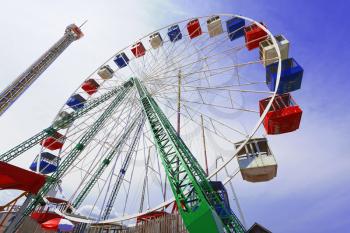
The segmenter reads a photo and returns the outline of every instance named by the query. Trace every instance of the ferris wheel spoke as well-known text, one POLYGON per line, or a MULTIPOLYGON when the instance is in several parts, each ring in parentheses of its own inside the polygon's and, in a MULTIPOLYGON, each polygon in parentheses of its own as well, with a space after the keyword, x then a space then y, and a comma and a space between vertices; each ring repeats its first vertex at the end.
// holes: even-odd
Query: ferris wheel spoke
POLYGON ((130 191, 131 186, 133 178, 134 171, 135 167, 136 158, 135 156, 134 161, 131 173, 131 178, 130 182, 128 186, 127 192, 124 204, 123 213, 123 215, 125 215, 126 207, 128 202, 130 191))
MULTIPOLYGON (((113 120, 112 123, 114 123, 112 129, 104 134, 105 135, 100 142, 100 140, 92 139, 100 145, 100 149, 97 153, 97 156, 92 160, 95 161, 96 161, 96 157, 97 159, 100 155, 102 148, 107 148, 107 149, 112 147, 112 145, 107 146, 108 144, 106 140, 111 136, 112 131, 116 129, 116 126, 118 126, 123 123, 127 124, 128 122, 126 121, 120 120, 123 114, 123 112, 121 112, 120 116, 119 114, 118 120, 113 120)), ((78 162, 76 163, 81 163, 83 159, 84 158, 80 159, 78 157, 78 162)), ((130 107, 129 114, 130 117, 131 110, 135 110, 131 108, 130 107)), ((87 163, 92 165, 89 167, 93 167, 93 163, 91 162, 87 163)), ((89 152, 85 154, 87 154, 91 153, 91 151, 87 151, 89 152)), ((68 174, 72 171, 68 171, 67 174, 68 174)), ((131 119, 132 118, 128 117, 127 119, 131 119)), ((92 148, 93 151, 96 148, 92 148)), ((114 138, 118 138, 116 137, 114 136, 114 138)))
MULTIPOLYGON (((184 48, 177 54, 173 51, 170 53, 168 53, 167 60, 170 56, 171 53, 172 61, 177 57, 179 56, 191 46, 194 47, 200 42, 202 41, 200 40, 195 41, 197 42, 193 42, 193 40, 190 40, 188 35, 185 34, 184 37, 184 39, 180 41, 182 43, 188 42, 184 48)), ((153 68, 153 73, 156 73, 166 69, 169 67, 169 61, 162 65, 164 66, 159 66, 154 69, 153 68)), ((206 40, 209 40, 209 38, 206 38, 206 40)), ((180 43, 179 42, 178 40, 176 43, 180 43)), ((185 57, 184 59, 188 58, 189 57, 185 57)), ((173 47, 175 44, 175 43, 173 43, 173 47)), ((173 65, 174 65, 173 61, 172 64, 173 65)), ((180 47, 179 45, 178 48, 180 47)))
MULTIPOLYGON (((158 76, 165 73, 170 72, 176 71, 176 70, 184 68, 189 66, 191 67, 196 64, 200 62, 204 62, 214 58, 218 58, 227 56, 231 54, 232 53, 237 53, 241 48, 242 50, 242 46, 238 46, 240 47, 235 47, 227 49, 227 50, 212 54, 205 54, 199 59, 188 63, 184 63, 184 61, 188 60, 191 56, 192 55, 189 56, 181 57, 175 64, 182 63, 177 69, 172 69, 168 70, 168 68, 172 68, 172 66, 169 66, 162 69, 155 73, 154 76, 158 76)), ((205 52, 200 49, 196 49, 198 50, 194 53, 192 54, 194 55, 198 54, 198 51, 205 52)), ((216 59, 217 61, 221 61, 220 59, 216 59)))
MULTIPOLYGON (((161 49, 163 53, 163 59, 159 59, 156 61, 162 60, 166 61, 164 62, 167 63, 171 53, 168 51, 166 50, 172 50, 173 46, 174 48, 175 43, 172 43, 170 47, 169 45, 166 49, 164 44, 164 47, 163 45, 161 49)), ((163 64, 157 63, 159 64, 155 63, 157 64, 153 65, 152 69, 152 73, 154 73, 154 72, 157 68, 158 67, 162 65, 163 64)))
MULTIPOLYGON (((148 150, 147 159, 146 156, 145 150, 143 151, 145 164, 145 174, 143 182, 142 192, 141 195, 139 211, 137 212, 141 213, 143 211, 144 205, 144 201, 146 193, 146 190, 148 190, 148 169, 150 157, 150 153, 151 147, 148 147, 148 150)), ((149 194, 147 194, 148 196, 148 207, 149 205, 149 194)), ((145 142, 143 138, 144 149, 145 147, 145 142)))
MULTIPOLYGON (((217 96, 222 99, 222 98, 225 99, 230 100, 231 106, 231 108, 235 108, 234 106, 234 102, 236 106, 241 104, 236 103, 235 102, 236 101, 232 100, 232 96, 230 94, 229 97, 224 96, 217 93, 212 93, 216 96, 217 96)), ((198 90, 197 92, 199 96, 202 103, 206 103, 205 102, 201 94, 201 91, 198 90)), ((165 92, 167 94, 167 97, 163 97, 166 98, 170 99, 169 94, 174 93, 175 95, 175 92, 170 92, 169 91, 165 92)), ((154 96, 158 96, 158 95, 162 96, 164 95, 160 95, 162 94, 158 92, 157 94, 155 93, 153 93, 154 96)), ((186 98, 185 101, 188 101, 186 98)), ((187 91, 183 91, 181 92, 185 92, 187 91)))
MULTIPOLYGON (((238 108, 226 106, 219 105, 213 104, 202 102, 193 101, 185 100, 180 100, 183 102, 191 104, 200 105, 204 105, 212 107, 225 109, 234 110, 242 111, 246 112, 255 113, 259 113, 259 111, 251 109, 242 108, 238 108)), ((162 98, 171 100, 173 99, 162 96, 157 96, 157 98, 162 98)))
POLYGON ((159 67, 163 65, 163 63, 167 63, 166 61, 169 57, 169 55, 163 47, 159 48, 158 49, 157 47, 156 52, 158 54, 154 55, 154 51, 153 49, 149 49, 149 51, 152 57, 153 63, 154 64, 150 64, 148 68, 148 76, 144 79, 146 79, 150 78, 153 73, 155 73, 155 72, 158 68, 159 67))
MULTIPOLYGON (((140 133, 144 123, 144 121, 143 120, 138 123, 139 125, 134 135, 135 137, 133 141, 132 141, 129 146, 127 143, 124 145, 128 146, 128 149, 125 155, 121 170, 118 174, 116 183, 114 184, 107 203, 105 208, 103 212, 102 218, 104 219, 108 218, 110 214, 114 204, 114 202, 117 196, 119 189, 124 182, 125 180, 124 176, 130 161, 134 156, 135 160, 133 161, 136 161, 136 156, 137 155, 133 156, 135 150, 138 146, 140 133)), ((139 121, 139 118, 135 119, 139 121)), ((120 156, 118 155, 116 159, 120 156)), ((133 174, 133 169, 132 172, 133 174)))
MULTIPOLYGON (((82 124, 86 126, 83 128, 78 128, 79 129, 75 132, 70 132, 66 134, 67 140, 70 141, 71 141, 71 144, 66 148, 71 148, 71 146, 76 142, 69 139, 70 138, 75 135, 81 133, 82 133, 90 127, 90 125, 85 123, 81 123, 80 125, 82 124)), ((115 120, 116 121, 123 119, 121 118, 124 113, 124 109, 125 110, 128 108, 123 108, 123 109, 115 120)), ((60 155, 66 152, 66 150, 61 150, 60 155)), ((79 125, 77 125, 76 124, 75 129, 78 129, 76 128, 80 126, 79 125)), ((133 108, 130 108, 130 112, 131 110, 133 108)), ((64 157, 64 156, 65 155, 61 156, 64 157)), ((92 140, 94 140, 93 138, 92 140)))
MULTIPOLYGON (((182 105, 186 111, 189 116, 192 116, 191 119, 193 120, 193 117, 195 115, 199 118, 201 116, 203 116, 204 121, 206 122, 208 118, 209 123, 208 124, 212 126, 213 130, 214 131, 210 131, 213 132, 219 136, 224 136, 222 135, 218 135, 217 132, 215 125, 216 124, 217 124, 235 132, 245 137, 249 136, 247 135, 249 134, 245 133, 238 129, 228 125, 221 121, 217 120, 214 118, 203 112, 198 110, 199 109, 194 109, 194 108, 186 104, 182 103, 182 105), (189 113, 192 112, 192 115, 189 113)), ((197 122, 198 122, 198 119, 196 119, 193 121, 197 122)), ((204 127, 209 130, 211 130, 207 127, 204 127)))
MULTIPOLYGON (((252 93, 256 94, 257 93, 266 94, 270 95, 274 93, 270 91, 246 90, 244 89, 230 89, 230 87, 237 87, 237 85, 233 85, 215 86, 208 87, 202 86, 197 86, 185 85, 181 85, 182 88, 189 88, 186 90, 187 89, 182 89, 181 92, 185 92, 204 91, 211 91, 209 90, 218 91, 224 91, 237 92, 252 93)), ((177 85, 169 84, 167 84, 168 86, 177 87, 177 85)), ((178 93, 174 91, 175 92, 166 92, 169 93, 178 93)))
MULTIPOLYGON (((102 148, 104 148, 111 149, 112 145, 106 146, 108 144, 106 140, 111 136, 112 131, 116 129, 116 126, 120 125, 122 123, 118 121, 114 121, 114 124, 111 130, 107 133, 105 135, 101 140, 95 140, 95 142, 97 141, 100 146, 100 148, 98 152, 97 151, 97 155, 94 160, 95 162, 96 158, 99 158, 101 153, 102 148)), ((91 149, 91 150, 86 153, 86 154, 90 154, 92 150, 96 149, 94 148, 91 149)), ((82 158, 76 163, 82 162, 80 161, 84 158, 82 158)), ((118 137, 115 137, 113 134, 114 138, 116 138, 118 137)), ((94 166, 92 166, 92 168, 96 167, 94 166)), ((92 164, 93 163, 89 162, 90 163, 92 164)), ((99 162, 98 160, 97 162, 99 162)), ((113 142, 112 143, 113 145, 113 142)))
MULTIPOLYGON (((102 148, 108 149, 110 150, 115 147, 114 146, 115 142, 117 141, 119 132, 118 131, 117 132, 115 127, 113 127, 110 131, 105 133, 104 135, 107 135, 101 140, 95 140, 96 143, 102 148), (106 140, 111 137, 117 139, 112 142, 108 143, 107 142, 106 140), (115 135, 112 135, 112 132, 116 130, 115 135)), ((125 130, 132 120, 133 121, 137 119, 137 118, 130 117, 131 109, 130 110, 126 120, 124 119, 120 121, 114 121, 114 125, 119 126, 122 124, 125 125, 124 130, 125 130)), ((102 152, 99 152, 97 157, 99 157, 99 154, 102 152)), ((136 108, 135 110, 137 111, 136 108)), ((120 129, 119 130, 120 132, 120 129)))
MULTIPOLYGON (((209 73, 209 75, 207 76, 211 77, 219 75, 233 70, 233 69, 242 67, 255 64, 259 64, 260 62, 260 60, 256 61, 247 62, 239 64, 235 64, 228 66, 218 68, 214 68, 205 70, 193 71, 194 72, 184 73, 182 74, 183 79, 186 79, 187 77, 191 77, 191 75, 203 73, 209 73), (215 71, 217 71, 216 73, 212 73, 215 71)), ((155 78, 151 80, 147 80, 146 83, 150 83, 155 81, 171 79, 172 79, 178 76, 176 75, 159 75, 158 77, 154 76, 155 78)))
MULTIPOLYGON (((198 52, 199 51, 205 51, 205 49, 210 48, 210 46, 214 45, 216 46, 226 41, 227 39, 225 38, 221 40, 216 40, 212 43, 210 43, 210 44, 197 49, 197 50, 199 50, 189 55, 182 57, 177 61, 178 63, 190 58, 194 55, 198 54, 198 52)), ((210 52, 212 52, 213 51, 215 47, 214 47, 206 53, 206 57, 207 55, 209 58, 217 56, 229 51, 238 51, 244 48, 244 45, 240 46, 239 46, 232 48, 230 48, 226 51, 221 52, 219 53, 213 54, 209 56, 210 52)), ((162 67, 162 69, 157 71, 160 73, 160 71, 166 70, 172 66, 165 66, 167 67, 162 67)), ((178 54, 183 54, 183 53, 185 49, 178 54)), ((185 64, 184 67, 189 65, 191 64, 185 64)), ((211 38, 206 38, 206 40, 209 40, 211 38)), ((177 56, 175 55, 174 57, 176 58, 177 56)), ((204 57, 203 61, 205 59, 204 57)), ((200 61, 199 59, 198 63, 200 61)))
MULTIPOLYGON (((204 113, 194 109, 187 105, 183 104, 182 105, 183 107, 186 111, 186 113, 182 112, 180 112, 181 116, 183 116, 189 120, 193 123, 198 126, 201 126, 199 122, 199 117, 202 115, 204 118, 204 120, 207 124, 212 126, 212 128, 206 127, 208 126, 203 126, 205 129, 224 139, 226 141, 232 144, 234 144, 234 142, 226 137, 225 136, 224 134, 219 134, 217 128, 216 130, 215 124, 221 125, 222 126, 236 133, 245 137, 249 136, 248 135, 240 130, 226 124, 215 119, 204 113), (207 120, 208 121, 210 122, 208 124, 207 120), (197 118, 193 117, 197 116, 197 118)), ((160 101, 161 103, 165 105, 170 109, 177 112, 178 111, 171 106, 172 105, 167 104, 162 101, 160 101)))
MULTIPOLYGON (((167 47, 166 52, 167 53, 164 53, 169 55, 164 59, 167 60, 170 56, 171 55, 175 54, 176 50, 181 46, 177 46, 180 44, 183 44, 186 38, 185 36, 182 40, 178 40, 178 37, 181 35, 179 34, 178 33, 174 39, 176 41, 174 41, 170 44, 172 45, 167 47), (175 44, 177 43, 177 45, 175 48, 175 44)), ((181 31, 184 31, 185 27, 184 25, 181 29, 181 31)))
MULTIPOLYGON (((196 72, 189 73, 187 74, 182 74, 181 77, 182 81, 183 79, 182 86, 195 82, 200 81, 204 78, 200 78, 192 79, 192 75, 197 74, 201 74, 202 72, 205 76, 206 81, 207 79, 208 85, 206 85, 210 87, 210 83, 208 82, 208 78, 211 78, 218 75, 232 70, 232 68, 226 68, 226 70, 219 72, 213 74, 212 72, 210 72, 211 70, 207 70, 203 71, 203 70, 196 72), (210 73, 210 75, 208 75, 205 73, 209 71, 210 73)), ((146 84, 156 84, 154 83, 160 84, 161 81, 165 81, 163 82, 171 84, 176 84, 177 80, 175 80, 173 79, 177 76, 173 75, 175 76, 164 76, 155 80, 154 82, 152 79, 152 82, 146 82, 146 84), (170 77, 171 81, 169 82, 168 78, 169 79, 170 77)), ((259 82, 249 82, 252 84, 256 84, 259 82)), ((234 66, 233 69, 235 68, 234 66)))
MULTIPOLYGON (((107 101, 104 106, 98 106, 93 110, 95 111, 91 111, 87 113, 81 117, 80 116, 80 120, 84 119, 85 120, 79 123, 80 124, 75 124, 75 122, 73 122, 73 126, 74 124, 78 127, 82 125, 86 125, 85 121, 86 121, 95 117, 97 116, 95 115, 100 115, 101 112, 103 112, 103 107, 111 102, 107 101)), ((72 129, 70 128, 68 128, 67 132, 68 134, 70 130, 72 129)), ((129 95, 127 95, 126 97, 127 99, 129 95)))
MULTIPOLYGON (((201 42, 201 38, 203 37, 199 38, 200 39, 195 42, 193 44, 191 39, 189 44, 188 42, 187 45, 187 46, 181 50, 178 54, 172 53, 173 57, 175 58, 182 54, 182 53, 187 50, 191 43, 192 46, 194 46, 198 43, 201 42)), ((160 68, 160 70, 161 70, 169 68, 169 66, 167 66, 163 67, 165 66, 158 68, 158 73, 160 68)), ((191 55, 186 58, 189 58, 196 53, 192 53, 194 54, 189 54, 191 55)), ((206 38, 206 42, 207 41, 211 38, 206 38)), ((188 38, 187 36, 186 38, 188 38)), ((166 63, 165 65, 167 65, 166 63)))
MULTIPOLYGON (((117 162, 119 156, 116 156, 118 157, 114 160, 117 162)), ((138 120, 138 118, 135 119, 138 120)), ((126 143, 125 145, 127 145, 126 143)), ((113 170, 115 170, 114 168, 113 170)), ((134 121, 133 120, 133 122, 134 122, 134 121)), ((110 185, 110 184, 109 183, 109 185, 110 185)), ((108 187, 108 189, 109 189, 109 188, 108 187)), ((108 193, 108 192, 107 191, 107 193, 108 193)))

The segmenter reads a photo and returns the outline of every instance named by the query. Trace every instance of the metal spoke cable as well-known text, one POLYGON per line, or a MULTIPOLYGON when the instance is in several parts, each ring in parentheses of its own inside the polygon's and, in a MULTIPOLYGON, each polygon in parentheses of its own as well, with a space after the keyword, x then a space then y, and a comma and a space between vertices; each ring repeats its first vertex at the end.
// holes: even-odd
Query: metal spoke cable
MULTIPOLYGON (((195 54, 197 53, 193 53, 185 57, 180 57, 179 61, 178 62, 185 60, 183 59, 188 59, 194 55, 195 54)), ((174 52, 175 55, 173 57, 175 58, 183 54, 185 50, 189 47, 187 46, 182 50, 180 51, 178 55, 177 56, 174 52)), ((205 46, 200 48, 200 50, 204 50, 205 49, 211 45, 216 43, 216 41, 214 42, 209 44, 205 46)), ((162 67, 159 71, 158 69, 158 74, 161 71, 171 67, 172 66, 168 66, 166 67, 162 67)), ((195 46, 197 42, 198 43, 201 41, 199 40, 195 43, 194 43, 191 45, 195 46)), ((205 42, 209 41, 210 39, 210 37, 208 37, 205 42)), ((198 38, 200 39, 204 38, 202 37, 198 38)), ((192 40, 191 41, 192 43, 192 40)))
POLYGON ((134 153, 134 150, 138 143, 141 133, 141 131, 144 125, 145 120, 145 116, 142 116, 134 136, 134 140, 128 150, 124 161, 121 169, 119 173, 116 181, 113 187, 109 198, 105 208, 103 212, 102 219, 104 220, 108 218, 110 214, 112 209, 121 185, 130 161, 134 153))
MULTIPOLYGON (((182 102, 184 102, 192 104, 198 104, 203 105, 201 104, 213 107, 221 108, 226 109, 236 110, 248 112, 255 113, 259 113, 259 111, 254 110, 250 109, 240 108, 233 108, 231 107, 223 106, 212 104, 202 102, 190 101, 186 100, 182 100, 182 102)), ((162 96, 156 96, 159 98, 169 99, 171 100, 173 99, 162 96)))
MULTIPOLYGON (((143 210, 145 194, 146 190, 146 186, 148 185, 148 169, 150 158, 150 153, 151 147, 149 147, 148 152, 147 159, 145 159, 145 174, 143 184, 141 198, 139 210, 139 212, 140 214, 143 210)), ((144 158, 146 158, 145 155, 144 158)), ((149 205, 149 202, 148 203, 149 205)))
MULTIPOLYGON (((133 129, 133 128, 138 120, 138 115, 131 120, 130 116, 129 114, 129 118, 132 123, 129 124, 129 127, 125 127, 125 131, 119 137, 115 137, 116 139, 114 143, 114 148, 107 152, 105 156, 103 156, 102 163, 98 166, 96 170, 92 175, 89 180, 84 186, 84 188, 83 188, 75 199, 73 203, 73 205, 75 208, 79 207, 93 187, 95 183, 99 180, 104 171, 112 160, 113 160, 115 156, 122 148, 126 139, 129 135, 133 129)), ((82 185, 84 180, 88 177, 86 177, 81 181, 80 185, 82 185)), ((79 189, 79 187, 78 187, 75 192, 72 196, 72 198, 79 189)), ((118 159, 118 155, 116 159, 117 161, 118 159)), ((100 156, 95 156, 97 158, 100 156)), ((97 165, 96 163, 94 167, 97 165)))
MULTIPOLYGON (((232 144, 234 144, 235 143, 231 140, 225 137, 223 136, 225 135, 219 135, 217 131, 209 128, 205 126, 204 127, 205 129, 211 132, 220 137, 226 141, 232 144)), ((181 115, 188 119, 192 121, 195 125, 200 126, 199 122, 198 124, 198 119, 193 119, 193 117, 189 114, 181 113, 181 115)), ((247 135, 242 132, 240 132, 240 131, 229 126, 225 125, 226 127, 242 135, 246 136, 247 135)), ((174 112, 176 111, 178 111, 170 106, 167 107, 171 108, 174 112)), ((203 116, 205 116, 211 120, 212 121, 213 119, 203 114, 203 116)), ((185 108, 185 110, 187 106, 183 105, 185 108)), ((222 124, 224 125, 225 124, 221 123, 222 124)))
MULTIPOLYGON (((118 125, 123 122, 115 121, 113 121, 109 123, 107 121, 105 129, 106 128, 108 127, 108 124, 110 124, 114 123, 115 126, 119 126, 118 125)), ((98 141, 98 143, 101 147, 100 148, 106 147, 106 141, 103 141, 103 138, 102 141, 98 141)), ((124 112, 125 108, 124 107, 118 116, 118 119, 122 119, 121 118, 124 112)), ((104 139, 107 140, 109 135, 110 134, 104 134, 104 139)), ((72 171, 73 167, 72 168, 68 170, 66 174, 64 176, 68 175, 71 171, 72 171)), ((63 152, 67 151, 67 153, 69 153, 70 147, 67 147, 63 152)), ((77 158, 77 164, 81 162, 82 159, 77 158)), ((95 155, 95 161, 97 157, 98 159, 99 152, 96 157, 95 155)), ((91 139, 91 140, 96 142, 95 138, 91 139)), ((88 154, 92 151, 89 151, 85 154, 88 154)), ((76 143, 77 142, 73 141, 72 144, 76 143)), ((95 145, 92 149, 92 150, 95 149, 95 145)), ((64 154, 62 157, 63 157, 66 155, 64 154)), ((131 107, 130 110, 131 112, 131 107)), ((113 146, 108 146, 111 147, 113 146)))

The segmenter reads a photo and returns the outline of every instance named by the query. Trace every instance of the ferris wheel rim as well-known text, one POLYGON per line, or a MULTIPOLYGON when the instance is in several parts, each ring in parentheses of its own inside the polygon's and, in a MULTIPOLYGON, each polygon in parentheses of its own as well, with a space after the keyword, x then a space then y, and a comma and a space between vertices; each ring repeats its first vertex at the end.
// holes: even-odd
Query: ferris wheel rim
MULTIPOLYGON (((258 121, 249 135, 242 144, 231 157, 213 171, 212 171, 208 177, 210 179, 225 167, 229 163, 235 158, 238 152, 255 134, 261 125, 267 113, 271 107, 272 103, 274 99, 277 94, 277 89, 279 85, 281 74, 281 55, 279 47, 275 38, 271 32, 263 25, 256 21, 250 18, 241 15, 222 13, 214 14, 207 16, 193 17, 170 24, 152 32, 146 35, 135 41, 136 42, 140 41, 146 38, 154 33, 158 32, 172 25, 185 22, 192 19, 196 18, 200 19, 209 17, 214 15, 232 17, 237 17, 248 21, 256 24, 267 33, 269 37, 270 37, 275 48, 278 56, 278 63, 276 83, 275 89, 268 104, 264 111, 261 115, 258 121)), ((89 220, 89 223, 113 223, 126 221, 148 213, 161 208, 173 202, 176 198, 171 198, 155 207, 144 212, 131 215, 126 215, 119 217, 106 220, 100 221, 89 220)), ((97 72, 99 68, 105 65, 110 61, 118 54, 123 51, 131 47, 134 44, 131 44, 120 50, 108 59, 88 76, 84 81, 90 78, 97 72)), ((73 217, 66 215, 58 210, 55 210, 58 214, 74 221, 81 220, 80 222, 86 222, 88 220, 81 218, 73 217)), ((59 113, 65 108, 65 103, 58 112, 59 113)), ((77 93, 80 87, 79 87, 72 93, 77 93)), ((230 181, 231 180, 226 180, 225 184, 230 181)), ((58 113, 54 119, 54 120, 58 117, 58 113)))

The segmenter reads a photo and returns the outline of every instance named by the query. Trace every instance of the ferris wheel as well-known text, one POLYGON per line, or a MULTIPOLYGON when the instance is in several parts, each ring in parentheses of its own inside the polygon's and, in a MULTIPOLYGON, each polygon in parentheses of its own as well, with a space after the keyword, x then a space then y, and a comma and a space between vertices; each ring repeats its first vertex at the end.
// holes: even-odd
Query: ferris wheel
MULTIPOLYGON (((166 208, 176 209, 180 214, 189 232, 198 232, 201 227, 199 222, 207 221, 205 228, 217 232, 223 229, 227 232, 246 232, 240 209, 229 203, 234 191, 230 183, 233 178, 242 178, 248 182, 261 182, 273 179, 277 174, 277 162, 268 144, 266 135, 275 135, 290 132, 299 128, 302 112, 289 93, 300 88, 303 72, 301 67, 289 54, 289 41, 282 35, 273 35, 265 24, 243 16, 228 14, 218 14, 213 16, 196 17, 177 22, 150 33, 115 53, 85 79, 63 105, 50 127, 37 135, 36 142, 40 142, 40 152, 30 167, 34 171, 40 172, 51 177, 39 193, 46 202, 59 199, 51 192, 60 187, 68 205, 57 213, 82 223, 127 223, 143 220, 165 212, 166 208)), ((33 199, 26 211, 37 211, 38 200, 33 199)))

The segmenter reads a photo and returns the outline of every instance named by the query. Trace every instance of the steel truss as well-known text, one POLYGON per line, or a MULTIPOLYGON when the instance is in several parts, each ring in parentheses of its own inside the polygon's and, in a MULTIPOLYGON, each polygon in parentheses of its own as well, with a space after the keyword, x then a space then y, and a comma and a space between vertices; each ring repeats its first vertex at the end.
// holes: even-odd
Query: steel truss
POLYGON ((174 128, 145 87, 137 78, 134 78, 135 85, 138 90, 143 109, 150 125, 159 156, 160 156, 165 170, 180 213, 189 232, 193 233, 208 232, 232 232, 241 233, 245 232, 244 226, 240 222, 238 218, 234 215, 229 215, 228 219, 221 219, 216 212, 214 207, 220 205, 224 209, 223 204, 218 195, 212 188, 204 171, 196 159, 192 154, 181 138, 177 134, 174 128))

